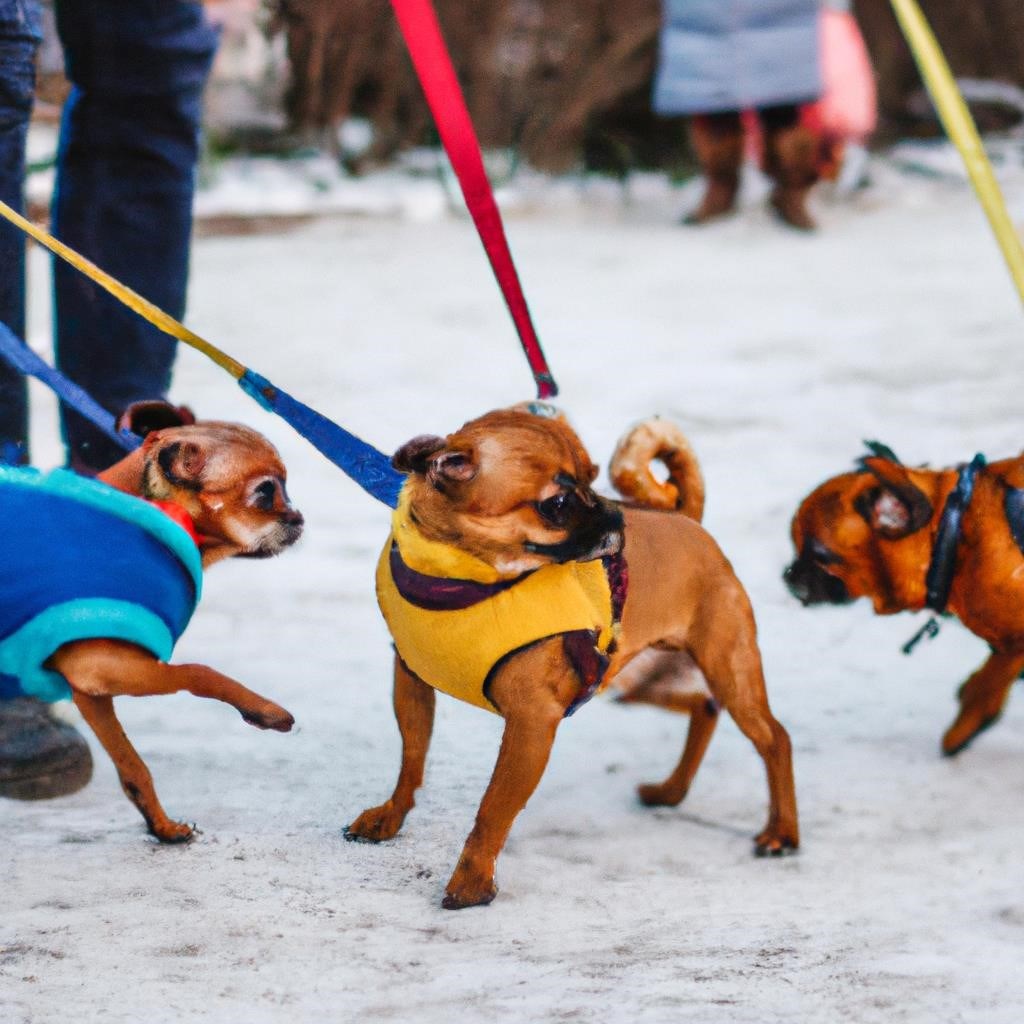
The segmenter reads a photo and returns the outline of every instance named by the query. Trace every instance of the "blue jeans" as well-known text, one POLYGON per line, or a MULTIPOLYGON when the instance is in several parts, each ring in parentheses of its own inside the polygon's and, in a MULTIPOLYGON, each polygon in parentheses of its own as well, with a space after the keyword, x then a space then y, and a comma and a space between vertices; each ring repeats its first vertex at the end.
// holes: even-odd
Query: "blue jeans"
MULTIPOLYGON (((57 22, 72 90, 62 120, 53 211, 54 234, 175 317, 184 316, 195 172, 198 158, 202 92, 218 41, 197 0, 56 0, 57 22)), ((133 401, 162 396, 168 387, 176 344, 64 263, 54 265, 55 345, 59 367, 115 415, 133 401)), ((39 39, 36 0, 0 0, 0 197, 19 206, 23 181, 25 131, 31 106, 32 60, 39 39)), ((23 242, 10 228, 0 227, 0 319, 24 336, 23 242)), ((62 427, 70 461, 101 469, 121 456, 119 450, 72 411, 62 408, 62 427)), ((0 365, 0 442, 26 443, 24 383, 0 365)))
MULTIPOLYGON (((23 207, 23 185, 26 131, 32 105, 34 85, 34 57, 41 39, 38 11, 33 0, 0 0, 0 199, 20 211, 23 207)), ((0 221, 0 318, 20 337, 24 337, 24 266, 25 244, 22 233, 5 221, 0 221)), ((8 446, 22 444, 27 436, 27 396, 23 378, 0 360, 0 462, 8 453, 2 450, 8 446)))

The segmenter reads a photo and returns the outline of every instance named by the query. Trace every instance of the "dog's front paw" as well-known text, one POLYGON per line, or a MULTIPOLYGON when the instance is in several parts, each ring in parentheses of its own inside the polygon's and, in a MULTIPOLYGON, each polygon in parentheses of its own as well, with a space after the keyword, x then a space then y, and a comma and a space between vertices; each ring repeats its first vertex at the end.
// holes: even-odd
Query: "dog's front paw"
POLYGON ((964 708, 952 725, 943 736, 941 747, 944 755, 948 757, 952 757, 964 750, 976 737, 996 723, 1002 715, 1000 711, 986 713, 970 708, 964 708))
POLYGON ((655 807, 662 806, 673 807, 678 805, 686 795, 687 791, 685 788, 674 787, 665 782, 661 784, 642 784, 637 787, 637 794, 641 803, 649 807, 655 807))
POLYGON ((162 844, 182 844, 191 842, 199 831, 194 824, 173 821, 169 820, 159 824, 150 823, 149 830, 162 844))
POLYGON ((775 857, 788 855, 796 852, 799 846, 799 842, 795 829, 791 830, 785 829, 775 826, 769 826, 755 838, 754 852, 757 857, 775 857))
POLYGON ((283 732, 289 732, 294 724, 294 718, 287 710, 270 701, 264 701, 260 705, 250 708, 239 708, 240 713, 245 721, 259 728, 283 732))
POLYGON ((498 892, 492 872, 484 872, 463 857, 456 868, 447 886, 442 903, 442 909, 453 910, 489 904, 493 901, 498 892))
POLYGON ((449 884, 441 904, 442 908, 448 910, 454 910, 463 909, 474 906, 481 906, 490 904, 497 895, 497 887, 492 878, 486 881, 482 879, 469 883, 455 885, 454 879, 449 884))
POLYGON ((379 842, 391 839, 397 834, 403 824, 405 813, 396 808, 390 800, 386 804, 365 810, 357 819, 344 829, 345 838, 350 841, 379 842))

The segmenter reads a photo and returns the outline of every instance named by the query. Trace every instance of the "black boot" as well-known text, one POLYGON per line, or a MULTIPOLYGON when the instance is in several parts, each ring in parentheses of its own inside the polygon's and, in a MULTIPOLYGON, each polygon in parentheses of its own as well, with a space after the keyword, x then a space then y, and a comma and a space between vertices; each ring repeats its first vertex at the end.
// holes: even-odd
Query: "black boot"
POLYGON ((74 728, 55 719, 50 713, 48 705, 28 696, 0 701, 0 796, 22 800, 36 800, 68 795, 84 787, 92 776, 92 760, 88 744, 74 728))

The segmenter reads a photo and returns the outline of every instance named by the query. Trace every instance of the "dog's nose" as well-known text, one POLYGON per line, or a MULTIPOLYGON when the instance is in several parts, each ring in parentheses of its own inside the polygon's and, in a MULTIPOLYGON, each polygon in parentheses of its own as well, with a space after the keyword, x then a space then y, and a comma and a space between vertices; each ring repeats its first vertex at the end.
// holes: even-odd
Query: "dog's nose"
POLYGON ((288 546, 297 542, 304 532, 304 517, 298 510, 291 508, 287 508, 281 515, 280 522, 284 529, 285 535, 283 539, 283 545, 288 546))
POLYGON ((623 529, 625 522, 623 514, 620 508, 616 505, 601 498, 603 526, 607 531, 615 531, 623 529))
POLYGON ((801 572, 802 565, 796 560, 786 568, 781 577, 792 595, 806 605, 810 596, 810 588, 807 580, 801 572))
POLYGON ((802 560, 798 558, 783 572, 783 579, 791 593, 805 606, 826 603, 838 605, 851 603, 854 599, 848 591, 844 582, 815 563, 802 560))

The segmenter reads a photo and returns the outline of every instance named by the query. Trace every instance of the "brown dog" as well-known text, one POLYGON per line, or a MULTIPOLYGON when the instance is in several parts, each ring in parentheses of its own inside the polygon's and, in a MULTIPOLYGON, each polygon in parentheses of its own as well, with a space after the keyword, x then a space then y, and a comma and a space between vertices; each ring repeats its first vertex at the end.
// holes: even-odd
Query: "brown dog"
MULTIPOLYGON (((403 743, 402 765, 395 791, 386 803, 363 812, 346 831, 350 838, 377 841, 394 837, 414 803, 431 734, 436 686, 498 713, 506 722, 496 767, 442 904, 451 909, 487 903, 495 897, 494 866, 510 829, 544 771, 559 723, 603 681, 608 682, 645 652, 660 652, 657 671, 671 673, 674 660, 693 658, 706 678, 713 700, 725 706, 765 760, 770 792, 770 818, 756 840, 758 853, 779 853, 799 845, 789 737, 769 711, 750 601, 714 540, 686 514, 623 506, 600 497, 590 488, 597 471, 575 433, 562 421, 515 409, 489 413, 449 436, 415 438, 396 453, 393 465, 409 475, 378 573, 378 596, 396 644, 394 704, 403 743), (597 594, 590 616, 573 599, 575 589, 597 594), (492 623, 515 635, 495 647, 492 623), (470 615, 468 630, 459 635, 461 613, 470 615)), ((697 711, 680 766, 662 786, 644 788, 645 803, 678 803, 686 792, 714 726, 716 706, 706 692, 679 709, 697 711)))
POLYGON ((928 608, 957 615, 966 627, 990 644, 993 653, 959 690, 960 712, 941 740, 943 753, 954 755, 998 718, 1010 688, 1024 667, 1024 520, 1019 513, 1024 506, 1024 455, 984 466, 981 459, 958 469, 929 470, 904 467, 886 446, 871 443, 872 455, 861 459, 859 471, 841 474, 824 482, 802 501, 791 526, 797 555, 784 577, 790 589, 805 605, 823 603, 843 604, 867 596, 878 615, 928 608))
MULTIPOLYGON (((99 476, 116 490, 176 505, 188 514, 198 536, 203 568, 229 556, 270 557, 297 540, 302 530, 303 516, 290 505, 285 489, 285 469, 276 451, 263 436, 241 425, 215 422, 193 423, 178 418, 170 408, 148 405, 130 410, 121 424, 142 432, 156 411, 158 419, 174 425, 148 432, 141 447, 99 476)), ((193 836, 193 826, 169 819, 161 806, 154 789, 150 773, 121 728, 114 711, 113 696, 143 696, 184 691, 232 704, 246 721, 261 728, 288 732, 294 718, 284 709, 205 665, 167 665, 136 644, 98 637, 67 643, 54 652, 48 666, 63 676, 71 688, 73 700, 115 764, 124 791, 143 815, 150 832, 163 843, 185 842, 193 836)))

